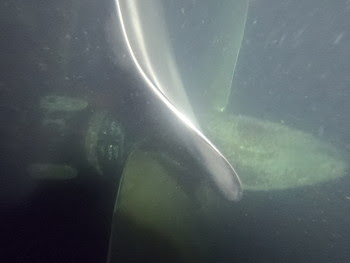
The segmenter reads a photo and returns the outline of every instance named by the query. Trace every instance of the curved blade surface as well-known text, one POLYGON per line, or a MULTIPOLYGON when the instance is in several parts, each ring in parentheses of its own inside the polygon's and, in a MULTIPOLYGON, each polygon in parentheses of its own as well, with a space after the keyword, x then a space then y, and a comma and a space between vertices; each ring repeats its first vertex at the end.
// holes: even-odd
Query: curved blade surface
POLYGON ((137 71, 149 88, 184 126, 185 133, 180 136, 186 138, 186 146, 205 167, 220 190, 228 200, 239 200, 242 195, 242 191, 240 179, 234 169, 224 156, 219 151, 207 138, 201 131, 193 112, 181 80, 180 76, 172 50, 162 9, 162 2, 157 0, 148 1, 140 0, 116 0, 116 7, 120 24, 127 49, 137 71))

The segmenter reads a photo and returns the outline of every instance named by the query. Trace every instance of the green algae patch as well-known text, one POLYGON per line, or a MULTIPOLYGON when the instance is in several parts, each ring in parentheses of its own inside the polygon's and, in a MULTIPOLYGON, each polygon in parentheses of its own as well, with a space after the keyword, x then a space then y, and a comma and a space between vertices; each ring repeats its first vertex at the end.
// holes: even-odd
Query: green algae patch
POLYGON ((75 178, 77 175, 77 170, 74 168, 70 166, 65 164, 43 163, 33 163, 33 164, 28 165, 27 170, 32 178, 43 180, 67 180, 75 178))
POLYGON ((314 184, 344 176, 348 167, 347 162, 342 152, 334 146, 300 130, 293 129, 281 124, 245 116, 237 116, 217 113, 205 117, 205 131, 208 136, 212 140, 235 167, 241 179, 245 189, 256 190, 284 189, 314 184))
POLYGON ((80 111, 86 109, 88 105, 88 103, 84 100, 78 98, 74 98, 63 96, 59 96, 51 95, 49 96, 45 96, 40 99, 40 107, 43 109, 47 110, 47 112, 53 112, 57 111, 68 112, 80 111))

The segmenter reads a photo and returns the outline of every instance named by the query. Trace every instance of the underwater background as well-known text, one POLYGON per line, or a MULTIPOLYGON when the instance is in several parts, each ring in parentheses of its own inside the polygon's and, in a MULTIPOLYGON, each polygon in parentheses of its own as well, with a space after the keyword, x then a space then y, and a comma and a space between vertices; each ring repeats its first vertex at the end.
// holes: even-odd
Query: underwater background
MULTIPOLYGON (((115 179, 103 180, 98 171, 80 157, 82 150, 75 146, 82 141, 88 116, 98 111, 108 111, 125 125, 125 142, 155 133, 148 125, 150 117, 145 111, 152 101, 146 90, 138 88, 141 83, 129 72, 130 64, 117 65, 116 61, 125 59, 115 56, 110 46, 111 40, 106 37, 110 29, 105 25, 109 21, 112 1, 1 1, 0 82, 0 149, 1 157, 0 178, 0 262, 105 262, 107 257, 117 183, 115 179), (81 112, 68 122, 71 128, 61 130, 70 139, 65 142, 57 129, 39 130, 45 109, 40 100, 51 94, 79 98, 72 106, 84 101, 81 112), (72 169, 59 167, 75 180, 33 180, 45 167, 33 164, 52 161, 67 163, 72 169)), ((259 140, 258 135, 264 132, 257 123, 272 123, 303 132, 337 149, 329 153, 341 163, 335 167, 326 166, 322 171, 337 171, 342 164, 341 175, 295 187, 279 187, 272 189, 246 189, 242 200, 232 204, 223 201, 217 214, 211 217, 210 244, 205 256, 207 262, 350 262, 350 180, 348 168, 350 145, 350 74, 350 34, 350 1, 305 0, 301 1, 250 0, 245 30, 234 75, 230 100, 227 112, 233 116, 249 116, 256 124, 246 127, 249 141, 259 140)), ((131 256, 127 252, 129 243, 122 239, 117 243, 120 247, 120 262, 144 262, 143 254, 131 256)), ((259 155, 258 148, 242 150, 259 155)), ((223 124, 217 124, 220 129, 226 129, 223 124)))

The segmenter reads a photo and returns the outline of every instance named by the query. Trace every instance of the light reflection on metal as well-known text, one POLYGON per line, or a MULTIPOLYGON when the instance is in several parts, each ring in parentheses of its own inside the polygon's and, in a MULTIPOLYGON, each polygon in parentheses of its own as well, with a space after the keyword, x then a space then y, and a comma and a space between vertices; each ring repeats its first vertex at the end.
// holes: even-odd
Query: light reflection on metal
MULTIPOLYGON (((152 3, 148 1, 126 0, 115 0, 117 12, 122 32, 127 49, 138 72, 147 85, 152 91, 164 104, 183 124, 186 129, 187 134, 182 136, 190 136, 190 145, 187 144, 188 149, 194 154, 198 155, 197 158, 206 168, 216 185, 228 200, 237 201, 242 197, 242 191, 240 179, 234 169, 224 156, 220 152, 208 139, 201 131, 194 117, 190 118, 191 112, 190 104, 187 109, 187 116, 178 106, 176 99, 183 98, 187 100, 176 66, 175 62, 169 51, 167 54, 157 54, 165 60, 164 66, 168 68, 171 80, 168 82, 175 81, 174 86, 178 96, 169 96, 166 89, 159 78, 159 68, 154 67, 151 55, 148 51, 142 22, 139 13, 145 10, 140 10, 140 3, 146 2, 154 8, 154 14, 161 12, 159 9, 160 1, 152 1, 152 3), (131 34, 137 41, 137 47, 131 43, 130 38, 131 34), (126 21, 131 23, 127 29, 126 21), (127 21, 125 19, 129 16, 127 21)), ((158 19, 148 14, 149 19, 158 19)), ((157 21, 159 26, 165 21, 157 21)))

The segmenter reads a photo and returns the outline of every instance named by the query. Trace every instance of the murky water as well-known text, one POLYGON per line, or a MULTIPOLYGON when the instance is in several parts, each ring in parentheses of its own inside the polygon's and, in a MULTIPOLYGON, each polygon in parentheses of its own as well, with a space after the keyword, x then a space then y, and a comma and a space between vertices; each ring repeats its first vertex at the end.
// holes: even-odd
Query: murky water
MULTIPOLYGON (((0 170, 0 224, 1 234, 0 262, 106 262, 109 254, 110 262, 144 262, 148 260, 172 262, 349 262, 350 258, 350 186, 349 167, 350 135, 350 82, 348 71, 350 64, 349 1, 283 0, 241 1, 239 16, 234 24, 230 18, 227 28, 217 27, 229 18, 228 8, 220 14, 221 6, 209 1, 170 1, 163 6, 165 28, 169 29, 167 40, 189 101, 201 129, 235 167, 241 178, 244 194, 239 202, 226 201, 195 154, 186 147, 189 143, 181 125, 152 94, 144 81, 138 74, 127 50, 121 33, 114 1, 16 1, 1 1, 0 82, 1 163, 0 170), (232 85, 226 85, 232 77, 232 72, 225 70, 234 66, 232 85), (231 38, 230 29, 237 33, 231 38)), ((171 56, 159 54, 159 65, 171 56)), ((149 1, 156 9, 161 1, 149 1)), ((230 6, 234 2, 222 1, 223 6, 230 6)))

